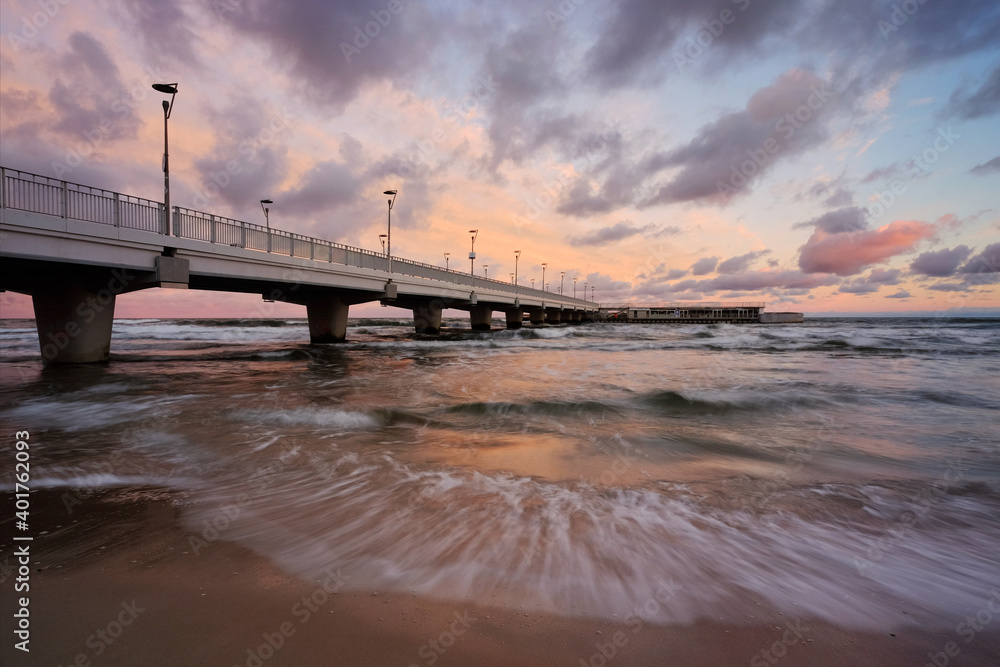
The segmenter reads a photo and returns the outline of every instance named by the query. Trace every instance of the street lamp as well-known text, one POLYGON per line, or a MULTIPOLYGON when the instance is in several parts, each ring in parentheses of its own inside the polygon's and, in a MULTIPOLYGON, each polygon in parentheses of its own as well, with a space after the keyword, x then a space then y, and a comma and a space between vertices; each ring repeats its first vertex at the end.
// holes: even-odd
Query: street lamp
POLYGON ((379 238, 383 252, 385 252, 387 236, 386 234, 381 234, 380 233, 379 238))
POLYGON ((512 285, 513 284, 515 284, 515 273, 511 273, 510 276, 512 285))
POLYGON ((573 278, 574 290, 574 299, 576 299, 576 292, 577 282, 578 278, 576 277, 573 278))
POLYGON ((446 270, 449 270, 449 263, 450 253, 445 252, 447 253, 443 253, 446 260, 446 270))
POLYGON ((587 283, 585 282, 583 290, 584 294, 584 300, 586 301, 587 283))
POLYGON ((545 284, 546 286, 545 279, 545 273, 547 265, 547 263, 542 263, 541 265, 543 270, 542 281, 543 291, 545 291, 545 284))
POLYGON ((513 279, 514 284, 516 287, 517 283, 518 262, 521 254, 521 250, 514 250, 515 260, 515 271, 513 279))
POLYGON ((534 288, 535 279, 533 277, 531 280, 531 286, 533 290, 534 288))
POLYGON ((269 199, 261 199, 260 203, 265 216, 266 227, 267 231, 267 251, 270 252, 271 250, 271 238, 269 228, 269 207, 264 205, 273 204, 273 201, 269 199))
POLYGON ((484 264, 483 266, 484 270, 484 276, 488 281, 488 265, 484 264))
POLYGON ((560 291, 560 295, 564 295, 564 283, 565 271, 561 271, 560 291))
POLYGON ((592 302, 596 302, 594 294, 595 286, 591 286, 591 290, 592 296, 591 300, 592 302))
POLYGON ((391 274, 392 270, 391 249, 391 212, 397 192, 397 190, 385 190, 383 195, 390 195, 393 197, 387 200, 388 206, 387 231, 386 238, 386 256, 388 260, 388 269, 391 274))
POLYGON ((162 170, 164 174, 164 203, 166 218, 165 230, 167 235, 171 235, 171 211, 169 195, 169 163, 167 122, 171 114, 174 98, 177 92, 178 83, 166 84, 157 84, 152 84, 152 88, 158 92, 171 95, 170 101, 163 100, 162 105, 164 113, 164 150, 162 160, 162 170))
POLYGON ((471 235, 471 249, 469 254, 470 264, 470 274, 474 276, 474 263, 476 256, 474 249, 474 245, 478 235, 478 229, 468 230, 471 235))

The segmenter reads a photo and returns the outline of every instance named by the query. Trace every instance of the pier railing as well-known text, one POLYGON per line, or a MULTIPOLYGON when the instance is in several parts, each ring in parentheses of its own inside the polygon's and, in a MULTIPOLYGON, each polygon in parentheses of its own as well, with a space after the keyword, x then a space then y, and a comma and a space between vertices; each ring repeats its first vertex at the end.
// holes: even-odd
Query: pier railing
MULTIPOLYGON (((390 258, 381 253, 173 205, 168 225, 163 203, 0 166, 0 207, 108 225, 280 255, 349 266, 390 272, 390 258)), ((391 260, 391 273, 436 280, 542 299, 559 298, 561 302, 590 307, 596 305, 584 299, 569 298, 549 291, 538 290, 394 256, 391 260)))

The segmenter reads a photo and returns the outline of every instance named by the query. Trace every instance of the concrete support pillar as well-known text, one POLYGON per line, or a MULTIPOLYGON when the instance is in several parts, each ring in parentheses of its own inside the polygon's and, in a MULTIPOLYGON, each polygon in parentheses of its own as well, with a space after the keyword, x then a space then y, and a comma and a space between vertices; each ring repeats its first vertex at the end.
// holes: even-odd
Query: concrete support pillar
POLYGON ((575 323, 581 323, 582 321, 582 311, 573 311, 572 316, 572 321, 575 323))
POLYGON ((561 309, 557 308, 546 308, 546 321, 552 324, 557 324, 561 322, 561 309))
POLYGON ((344 342, 346 334, 349 306, 343 303, 337 295, 332 295, 314 298, 306 303, 311 344, 344 342))
POLYGON ((523 319, 523 311, 519 307, 514 309, 509 309, 505 310, 506 322, 506 329, 518 329, 522 327, 523 319))
POLYGON ((491 331, 492 307, 486 304, 478 304, 471 307, 470 314, 471 325, 473 330, 480 331, 491 331))
POLYGON ((82 279, 68 278, 63 284, 42 286, 31 295, 42 358, 45 365, 108 362, 110 348, 116 295, 111 289, 103 289, 93 292, 86 288, 82 279))
POLYGON ((545 310, 541 308, 533 308, 528 310, 530 321, 534 325, 539 325, 545 323, 545 310))
POLYGON ((442 306, 440 302, 436 301, 432 301, 412 309, 413 314, 415 331, 419 334, 436 335, 440 333, 442 320, 442 306))

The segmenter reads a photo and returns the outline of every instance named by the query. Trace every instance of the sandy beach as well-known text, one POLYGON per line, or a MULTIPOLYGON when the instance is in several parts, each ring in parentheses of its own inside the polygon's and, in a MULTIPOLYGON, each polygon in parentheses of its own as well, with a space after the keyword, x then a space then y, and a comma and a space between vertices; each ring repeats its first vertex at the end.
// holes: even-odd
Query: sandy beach
MULTIPOLYGON (((66 489, 33 493, 33 523, 47 531, 32 542, 30 654, 16 650, 12 641, 14 562, 9 545, 4 551, 2 657, 4 665, 363 665, 743 665, 923 665, 954 640, 961 650, 949 664, 968 665, 997 664, 1000 631, 988 627, 967 644, 951 631, 908 629, 878 635, 849 631, 812 619, 793 619, 762 607, 758 616, 739 626, 701 621, 689 626, 659 626, 635 618, 614 622, 540 614, 523 609, 498 608, 367 590, 355 590, 333 569, 328 579, 309 583, 286 575, 263 557, 218 539, 192 552, 192 536, 179 521, 186 499, 163 489, 140 487, 109 490, 80 499, 69 515, 65 506, 66 489)), ((9 535, 14 527, 7 521, 3 531, 9 535)))

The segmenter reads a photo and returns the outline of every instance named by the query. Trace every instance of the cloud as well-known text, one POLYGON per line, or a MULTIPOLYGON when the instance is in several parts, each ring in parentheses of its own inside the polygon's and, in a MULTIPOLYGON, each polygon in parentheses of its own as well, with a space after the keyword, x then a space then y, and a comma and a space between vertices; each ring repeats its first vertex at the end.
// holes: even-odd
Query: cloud
POLYGON ((982 164, 976 166, 971 169, 970 173, 977 176, 985 176, 1000 171, 1000 156, 998 156, 982 164))
POLYGON ((839 292, 843 293, 858 294, 874 293, 880 289, 881 285, 861 279, 856 279, 858 280, 847 281, 839 286, 839 292))
POLYGON ((963 292, 968 291, 972 288, 966 283, 940 283, 927 287, 931 290, 950 292, 963 292))
POLYGON ((684 269, 672 269, 668 271, 665 277, 666 280, 675 280, 680 278, 686 275, 688 271, 684 269))
POLYGON ((699 259, 689 268, 694 275, 704 275, 710 273, 715 270, 719 258, 714 256, 699 259))
POLYGON ((1000 111, 1000 64, 992 70, 980 87, 974 92, 967 88, 955 90, 950 97, 948 112, 951 115, 962 119, 969 120, 992 115, 1000 111))
POLYGON ((651 224, 640 227, 634 226, 630 221, 626 220, 610 226, 604 227, 584 235, 567 237, 567 242, 576 246, 603 245, 621 240, 638 234, 647 233, 655 230, 655 225, 651 224))
POLYGON ((690 279, 670 284, 666 283, 648 282, 636 290, 646 294, 673 294, 680 293, 706 295, 721 291, 744 292, 758 292, 764 290, 802 290, 806 291, 819 287, 836 285, 840 280, 835 276, 815 274, 811 275, 798 271, 771 271, 764 270, 754 272, 720 275, 714 278, 698 280, 690 279))
POLYGON ((910 251, 920 241, 931 237, 934 233, 933 225, 919 221, 895 221, 876 230, 860 230, 837 233, 829 233, 818 227, 800 250, 799 265, 805 273, 832 273, 842 276, 856 275, 869 266, 910 251))
POLYGON ((773 83, 757 91, 749 100, 744 110, 727 114, 713 122, 702 126, 690 142, 662 156, 656 165, 660 168, 679 168, 678 172, 640 206, 647 206, 701 200, 724 203, 755 181, 784 158, 818 145, 827 139, 825 120, 840 105, 829 101, 837 97, 828 82, 806 70, 792 69, 777 77, 773 83))
POLYGON ((811 220, 794 224, 793 229, 809 228, 811 227, 829 234, 835 234, 860 230, 868 228, 865 219, 866 214, 864 209, 856 207, 847 207, 828 212, 811 220))
POLYGON ((760 251, 752 251, 742 255, 732 257, 719 263, 717 268, 718 274, 730 274, 741 273, 745 271, 759 258, 771 252, 770 250, 762 250, 760 251))
POLYGON ((975 274, 996 273, 1000 272, 1000 243, 994 243, 989 245, 980 253, 974 256, 963 266, 957 271, 962 274, 975 274))
POLYGON ((930 251, 920 254, 910 265, 911 270, 926 276, 937 277, 947 277, 953 275, 961 262, 968 257, 973 250, 963 244, 951 249, 944 249, 937 251, 930 251))
POLYGON ((871 271, 867 279, 869 282, 873 283, 889 285, 897 285, 900 281, 900 270, 896 269, 886 269, 876 268, 871 271))
POLYGON ((905 290, 901 290, 891 295, 886 295, 886 298, 900 299, 904 299, 911 298, 911 294, 905 290))

